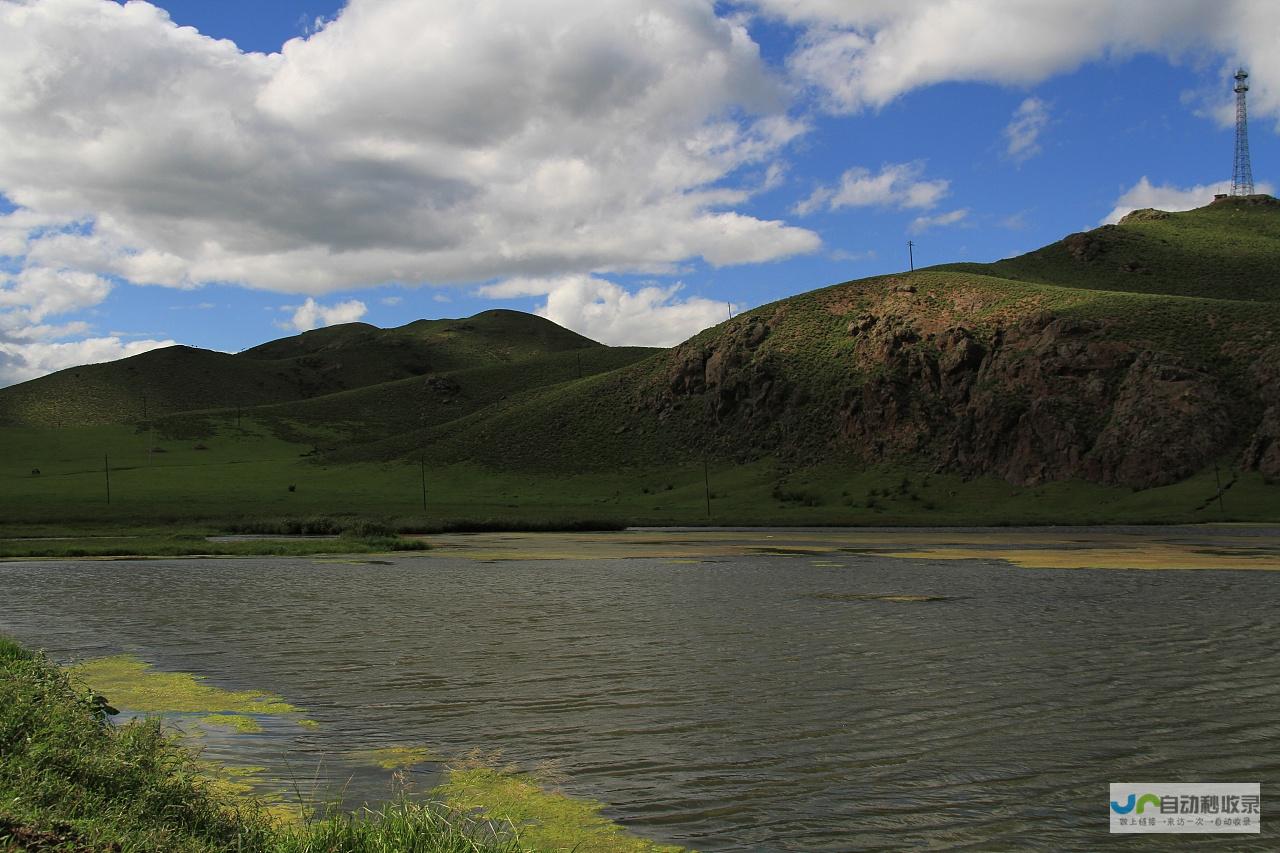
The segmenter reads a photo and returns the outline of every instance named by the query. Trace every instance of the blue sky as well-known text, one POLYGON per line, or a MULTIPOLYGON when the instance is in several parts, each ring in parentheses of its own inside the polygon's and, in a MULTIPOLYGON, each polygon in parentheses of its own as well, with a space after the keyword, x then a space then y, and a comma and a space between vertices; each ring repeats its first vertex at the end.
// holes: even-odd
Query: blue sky
POLYGON ((1256 182, 1268 189, 1278 151, 1280 7, 1262 0, 1210 5, 1180 0, 1031 4, 851 1, 767 0, 712 5, 695 0, 420 3, 404 0, 222 2, 78 0, 0 0, 0 270, 0 384, 174 342, 233 351, 306 328, 357 319, 385 326, 500 307, 534 311, 608 343, 671 344, 737 311, 827 284, 906 268, 906 240, 914 240, 917 266, 960 260, 986 261, 1021 253, 1139 206, 1183 209, 1203 203, 1231 175, 1230 70, 1243 61, 1253 70, 1251 139, 1256 182))

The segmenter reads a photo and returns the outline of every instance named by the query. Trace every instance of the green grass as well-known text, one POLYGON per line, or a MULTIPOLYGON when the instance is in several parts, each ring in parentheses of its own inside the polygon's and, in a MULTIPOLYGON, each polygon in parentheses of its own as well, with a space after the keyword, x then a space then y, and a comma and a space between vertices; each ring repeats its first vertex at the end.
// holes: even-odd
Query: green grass
POLYGON ((1221 460, 1225 513, 1207 501, 1218 489, 1212 468, 1175 485, 1141 491, 1073 481, 1028 488, 998 480, 933 473, 927 465, 870 465, 836 455, 814 463, 768 457, 739 461, 712 456, 709 466, 712 513, 707 515, 702 457, 691 452, 663 459, 659 443, 648 457, 641 452, 644 434, 632 434, 613 467, 542 469, 534 455, 507 465, 431 461, 427 468, 428 510, 422 511, 422 470, 416 462, 324 464, 300 455, 303 450, 246 421, 246 431, 207 437, 203 452, 175 442, 149 466, 132 430, 109 426, 64 431, 0 428, 0 436, 42 462, 42 474, 36 478, 21 464, 0 471, 0 557, 131 556, 375 553, 422 546, 392 536, 456 531, 616 529, 624 525, 715 524, 801 525, 1188 522, 1223 520, 1268 521, 1280 518, 1280 490, 1254 473, 1233 473, 1229 456, 1221 460), (205 536, 234 532, 254 534, 334 534, 351 533, 340 538, 209 543, 205 536), (112 471, 112 504, 105 502, 104 477, 89 454, 105 444, 126 465, 112 471), (42 455, 41 443, 60 448, 42 455))
POLYGON ((383 329, 359 323, 334 326, 271 342, 235 355, 181 346, 169 347, 113 362, 76 367, 0 390, 0 424, 62 427, 73 425, 139 422, 195 410, 244 408, 303 399, 415 377, 489 365, 501 365, 555 352, 602 349, 598 344, 542 318, 518 312, 494 310, 461 320, 418 321, 399 328, 383 329))
MULTIPOLYGON (((309 820, 300 824, 279 823, 265 804, 218 780, 216 774, 151 718, 114 726, 106 698, 82 685, 91 674, 69 674, 39 655, 0 635, 0 849, 196 853, 227 851, 258 853, 510 853, 545 850, 628 852, 671 850, 631 836, 599 815, 599 804, 545 791, 526 777, 472 767, 459 769, 457 776, 429 802, 401 798, 379 808, 309 820)), ((178 685, 174 697, 146 695, 167 708, 189 695, 192 685, 178 685)), ((133 700, 126 688, 120 697, 133 700)))
POLYGON ((1021 256, 988 264, 954 264, 933 268, 972 271, 1007 278, 1091 290, 1103 290, 1264 302, 1280 302, 1280 271, 1276 264, 1277 246, 1280 242, 1280 207, 1273 198, 1269 204, 1256 204, 1232 199, 1194 210, 1153 217, 1146 213, 1128 217, 1119 224, 1076 235, 1021 256))
POLYGON ((621 827, 601 814, 602 804, 548 790, 534 777, 483 765, 463 766, 451 769, 448 781, 436 791, 452 809, 467 812, 478 809, 491 818, 516 827, 525 842, 540 849, 574 851, 578 853, 680 853, 681 847, 658 844, 649 840, 626 834, 621 827))
MULTIPOLYGON (((712 521, 727 523, 1033 523, 1105 518, 1115 521, 1202 519, 1207 467, 1185 484, 1140 493, 1069 482, 1045 489, 1019 489, 971 470, 945 492, 900 505, 882 495, 861 501, 886 469, 889 479, 938 468, 947 451, 937 433, 960 413, 916 386, 918 378, 847 331, 862 314, 896 318, 921 332, 912 352, 925 359, 939 350, 934 335, 961 325, 985 346, 1040 314, 1090 322, 1095 341, 1158 353, 1208 375, 1223 393, 1238 433, 1225 441, 1218 464, 1232 484, 1230 516, 1259 521, 1277 518, 1275 492, 1254 478, 1229 473, 1264 408, 1250 367, 1280 336, 1280 208, 1231 202, 1162 217, 1145 215, 996 264, 960 264, 833 285, 754 309, 695 336, 672 351, 600 347, 539 317, 494 310, 466 320, 422 321, 388 331, 351 323, 272 342, 234 356, 181 351, 79 369, 0 391, 0 431, 0 534, 129 533, 161 537, 138 546, 151 553, 314 553, 319 544, 225 544, 201 551, 198 537, 227 530, 268 531, 278 520, 323 516, 395 530, 607 527, 626 524, 707 522, 701 470, 705 459, 714 480, 712 521), (871 380, 911 401, 934 432, 883 452, 840 434, 845 408, 871 380), (701 352, 733 356, 725 378, 736 396, 672 392, 679 360, 701 352), (217 382, 252 391, 239 407, 172 413, 193 402, 146 390, 158 375, 205 406, 228 403, 217 382), (90 373, 110 378, 111 399, 80 387, 90 373), (769 333, 753 347, 741 343, 761 323, 769 333), (149 421, 140 416, 142 394, 152 395, 149 421), (105 458, 109 456, 111 501, 108 505, 105 458), (772 402, 753 410, 755 396, 772 402)), ((125 553, 126 541, 0 546, 0 553, 61 555, 125 553)), ((1058 407, 1093 441, 1108 414, 1062 396, 1058 407)), ((1031 405, 1025 389, 985 387, 1013 413, 1031 405)), ((1021 358, 1038 357, 1025 338, 1021 358)), ((1097 381, 1118 385, 1116 370, 1097 381)))

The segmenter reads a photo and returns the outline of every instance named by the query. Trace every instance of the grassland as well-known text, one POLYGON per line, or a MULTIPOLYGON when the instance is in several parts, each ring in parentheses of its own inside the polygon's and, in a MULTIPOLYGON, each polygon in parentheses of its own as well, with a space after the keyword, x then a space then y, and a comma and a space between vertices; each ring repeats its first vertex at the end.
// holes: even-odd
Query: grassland
MULTIPOLYGON (((1103 340, 1157 351, 1205 373, 1238 404, 1232 416, 1252 423, 1262 415, 1251 365, 1268 347, 1280 345, 1280 208, 1274 203, 1229 202, 1179 214, 1137 213, 1119 225, 1070 237, 1028 255, 991 264, 958 264, 834 285, 765 305, 703 332, 673 351, 604 347, 536 317, 503 310, 382 330, 361 324, 332 327, 262 345, 235 356, 179 348, 57 374, 0 391, 0 548, 0 555, 316 553, 325 543, 205 543, 205 535, 237 530, 268 532, 316 516, 333 520, 326 533, 369 521, 387 531, 675 524, 931 524, 1270 521, 1280 518, 1278 491, 1253 472, 1237 470, 1241 447, 1224 445, 1217 461, 1180 483, 1138 492, 1073 480, 1023 488, 986 475, 960 477, 921 448, 915 456, 872 461, 833 439, 842 408, 863 383, 888 378, 923 409, 938 406, 864 354, 847 327, 862 314, 896 315, 929 332, 962 326, 987 343, 1002 330, 1041 314, 1093 323, 1103 340), (710 395, 673 396, 669 390, 683 352, 729 352, 739 374, 790 391, 790 397, 752 417, 718 410, 710 395), (768 336, 750 352, 732 347, 757 322, 769 325, 768 336), (81 539, 18 543, 14 537, 69 536, 81 539)), ((373 551, 393 547, 384 537, 347 537, 342 549, 373 551)), ((1009 387, 1009 409, 1031 404, 1009 387)))
POLYGON ((164 453, 149 452, 147 439, 129 427, 107 426, 62 430, 0 428, 9 451, 0 477, 0 556, 31 557, 364 553, 419 547, 434 532, 452 530, 609 528, 632 524, 756 524, 773 525, 1137 523, 1217 521, 1268 521, 1280 517, 1280 491, 1254 473, 1209 470, 1173 486, 1137 491, 1072 481, 1024 488, 993 478, 970 479, 902 466, 866 466, 835 460, 805 467, 770 458, 738 462, 713 457, 705 470, 701 457, 573 472, 513 467, 503 470, 478 462, 398 461, 330 465, 309 454, 311 448, 279 439, 267 426, 246 419, 241 430, 225 429, 199 442, 164 441, 164 453), (345 529, 355 534, 337 539, 207 541, 206 536, 236 532, 336 534, 345 529), (103 452, 110 458, 111 502, 107 502, 103 452), (1227 487, 1218 504, 1219 482, 1227 487), (423 510, 424 472, 428 498, 423 510))
POLYGON ((235 355, 180 346, 157 350, 118 361, 72 368, 0 391, 0 424, 58 427, 89 424, 140 423, 181 412, 224 409, 231 415, 244 408, 301 400, 423 375, 518 362, 536 356, 565 351, 605 349, 598 344, 544 319, 517 312, 494 310, 463 320, 418 321, 399 328, 383 329, 358 323, 334 326, 271 342, 235 355))

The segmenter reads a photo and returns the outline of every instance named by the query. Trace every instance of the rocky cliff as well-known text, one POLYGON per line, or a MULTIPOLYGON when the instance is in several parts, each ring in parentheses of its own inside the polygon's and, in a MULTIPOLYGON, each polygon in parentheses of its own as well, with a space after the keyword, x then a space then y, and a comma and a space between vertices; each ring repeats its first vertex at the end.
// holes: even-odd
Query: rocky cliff
POLYGON ((1280 336, 1274 310, 1244 310, 1213 300, 1176 300, 1170 305, 1111 294, 1066 293, 991 279, 962 281, 952 274, 923 273, 854 283, 818 292, 807 302, 790 301, 768 307, 674 349, 661 379, 639 405, 659 421, 679 411, 691 412, 709 442, 723 434, 763 455, 851 456, 866 463, 917 461, 939 471, 994 476, 1028 485, 1073 478, 1140 489, 1177 482, 1218 461, 1280 478, 1280 346, 1267 345, 1273 332, 1280 336), (1152 337, 1143 308, 1174 327, 1152 337))

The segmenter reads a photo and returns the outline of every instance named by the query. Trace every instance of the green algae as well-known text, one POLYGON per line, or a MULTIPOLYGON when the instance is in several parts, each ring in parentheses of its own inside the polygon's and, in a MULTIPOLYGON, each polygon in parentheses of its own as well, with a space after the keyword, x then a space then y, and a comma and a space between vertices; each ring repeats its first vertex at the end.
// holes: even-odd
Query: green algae
POLYGON ((67 668, 68 674, 106 697, 117 707, 138 713, 171 713, 276 715, 300 713, 300 709, 276 695, 254 690, 232 691, 207 684, 203 677, 189 673, 157 671, 148 663, 132 655, 125 654, 88 660, 67 668))
POLYGON ((903 603, 934 602, 958 600, 962 597, 921 594, 883 594, 861 593, 816 593, 809 597, 820 600, 849 602, 860 601, 879 601, 903 603))
POLYGON ((433 751, 421 746, 400 745, 367 750, 353 753, 354 758, 362 762, 374 764, 388 770, 396 770, 405 769, 432 761, 439 761, 438 757, 433 751))
POLYGON ((210 714, 202 717, 201 722, 207 725, 229 728, 241 733, 259 733, 263 731, 261 723, 251 716, 239 714, 210 714))
POLYGON ((448 781, 435 790, 449 808, 465 812, 480 811, 486 819, 508 823, 514 827, 522 847, 540 850, 571 850, 577 853, 682 853, 684 848, 662 844, 627 833, 623 827, 602 815, 603 804, 595 800, 573 797, 546 788, 533 776, 485 766, 468 764, 450 768, 448 781))
POLYGON ((266 773, 267 768, 253 765, 230 765, 202 759, 197 761, 197 770, 206 787, 215 797, 239 807, 252 810, 276 826, 303 826, 310 812, 304 807, 286 802, 279 792, 263 792, 261 776, 266 773))

